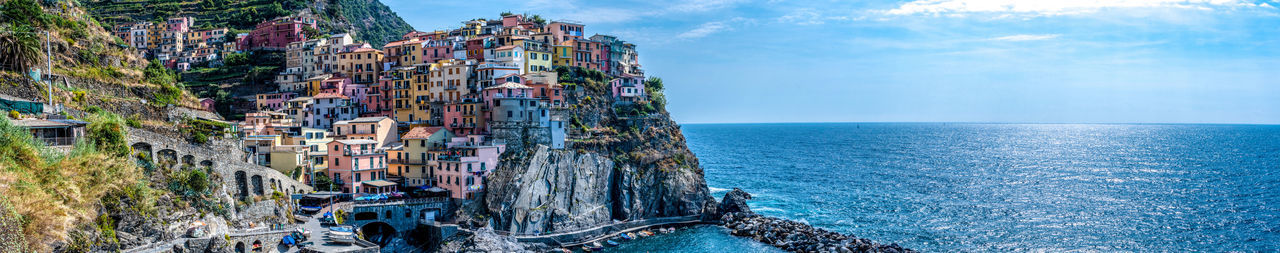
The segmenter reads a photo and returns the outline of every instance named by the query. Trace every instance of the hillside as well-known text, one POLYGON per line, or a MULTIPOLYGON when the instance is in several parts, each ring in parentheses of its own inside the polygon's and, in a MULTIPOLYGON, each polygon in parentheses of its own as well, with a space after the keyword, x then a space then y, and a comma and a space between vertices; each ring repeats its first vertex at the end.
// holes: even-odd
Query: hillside
POLYGON ((360 41, 366 41, 378 47, 397 39, 403 34, 414 29, 388 7, 376 0, 187 0, 88 0, 86 6, 94 16, 99 18, 103 26, 108 27, 119 23, 145 21, 158 22, 170 17, 186 15, 196 18, 196 28, 210 28, 227 27, 239 32, 251 30, 258 23, 272 18, 300 13, 314 13, 323 21, 319 24, 321 32, 330 33, 350 32, 355 34, 355 38, 360 41))
MULTIPOLYGON (((85 139, 68 152, 59 152, 34 139, 27 129, 15 126, 10 119, 0 119, 0 240, 0 252, 81 252, 118 251, 172 238, 185 232, 187 221, 204 220, 215 232, 244 227, 249 223, 278 222, 288 216, 275 213, 278 203, 271 198, 231 199, 225 179, 232 176, 202 165, 198 167, 159 153, 153 158, 150 152, 136 152, 129 140, 139 133, 150 133, 168 144, 200 148, 212 143, 225 150, 235 151, 233 140, 216 138, 211 127, 223 124, 193 117, 217 117, 213 114, 197 111, 197 100, 184 90, 175 73, 126 52, 117 45, 119 40, 106 32, 98 22, 73 1, 66 1, 6 0, 0 8, 0 31, 50 31, 53 71, 46 79, 53 80, 53 101, 63 106, 63 115, 88 122, 85 139)), ((46 103, 48 85, 31 81, 25 74, 27 69, 45 67, 44 37, 26 33, 0 33, 0 48, 7 51, 0 58, 0 94, 46 103)))

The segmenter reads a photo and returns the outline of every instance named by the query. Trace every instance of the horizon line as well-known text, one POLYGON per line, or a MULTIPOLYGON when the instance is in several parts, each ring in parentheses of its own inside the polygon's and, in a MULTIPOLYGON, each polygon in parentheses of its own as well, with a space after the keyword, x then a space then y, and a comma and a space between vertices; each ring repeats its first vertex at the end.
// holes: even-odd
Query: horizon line
POLYGON ((1079 125, 1244 125, 1267 126, 1280 126, 1280 123, 1223 123, 1201 122, 1185 122, 1181 123, 1177 122, 991 122, 969 121, 794 121, 772 122, 690 122, 688 123, 676 121, 679 125, 714 125, 721 124, 725 125, 732 124, 853 124, 862 123, 873 124, 896 123, 923 124, 943 124, 947 123, 960 124, 1025 124, 1032 125, 1036 124, 1049 125, 1070 125, 1074 124, 1079 125))

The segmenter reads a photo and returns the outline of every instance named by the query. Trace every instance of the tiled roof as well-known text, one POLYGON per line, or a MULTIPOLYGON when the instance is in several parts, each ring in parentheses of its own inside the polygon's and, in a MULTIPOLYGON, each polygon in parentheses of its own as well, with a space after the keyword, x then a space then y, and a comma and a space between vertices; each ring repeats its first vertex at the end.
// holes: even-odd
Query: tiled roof
POLYGON ((435 133, 442 129, 442 127, 414 127, 401 138, 404 139, 426 139, 435 133))
POLYGON ((350 98, 346 96, 338 93, 320 93, 313 97, 318 99, 325 98, 337 98, 348 99, 350 98))

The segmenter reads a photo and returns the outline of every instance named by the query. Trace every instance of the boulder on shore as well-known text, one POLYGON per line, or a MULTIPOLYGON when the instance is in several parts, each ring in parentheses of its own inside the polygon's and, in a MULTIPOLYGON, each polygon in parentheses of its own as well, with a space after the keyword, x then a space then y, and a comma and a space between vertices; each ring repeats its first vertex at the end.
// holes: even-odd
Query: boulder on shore
POLYGON ((753 213, 745 202, 751 198, 750 194, 740 189, 736 188, 725 195, 717 209, 720 221, 723 226, 731 230, 731 234, 752 239, 791 252, 915 252, 895 244, 879 244, 869 240, 813 227, 807 224, 775 217, 769 217, 753 213))
POLYGON ((721 215, 738 212, 745 213, 752 213, 746 201, 751 199, 751 195, 739 188, 735 188, 724 196, 717 209, 718 213, 721 215))

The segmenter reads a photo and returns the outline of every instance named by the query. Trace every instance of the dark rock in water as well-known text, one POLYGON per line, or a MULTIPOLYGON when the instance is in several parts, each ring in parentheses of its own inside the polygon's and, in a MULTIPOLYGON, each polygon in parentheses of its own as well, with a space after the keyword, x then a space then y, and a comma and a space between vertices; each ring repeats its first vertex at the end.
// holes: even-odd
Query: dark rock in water
MULTIPOLYGON (((746 212, 729 212, 720 217, 725 227, 732 229, 731 234, 756 240, 790 252, 916 252, 894 244, 880 244, 851 236, 814 227, 803 223, 746 212)), ((736 189, 727 195, 721 206, 721 210, 728 210, 724 203, 730 203, 730 195, 744 195, 748 197, 745 192, 733 194, 740 191, 736 189)))
POLYGON ((751 195, 739 188, 734 188, 733 190, 727 193, 723 198, 717 209, 718 213, 722 215, 724 214, 737 212, 746 213, 753 213, 745 201, 751 199, 751 195))

